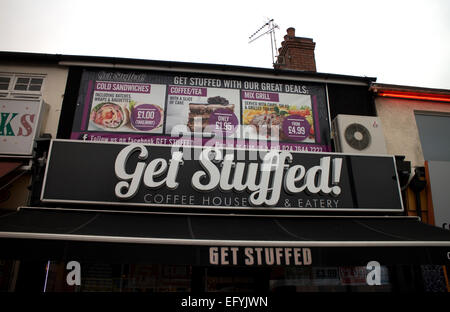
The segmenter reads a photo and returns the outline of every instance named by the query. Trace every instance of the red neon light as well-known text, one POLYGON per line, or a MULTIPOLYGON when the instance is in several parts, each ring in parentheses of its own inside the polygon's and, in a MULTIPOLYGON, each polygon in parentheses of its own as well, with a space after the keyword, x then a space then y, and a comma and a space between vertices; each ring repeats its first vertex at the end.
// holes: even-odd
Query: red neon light
POLYGON ((432 95, 412 93, 404 93, 386 92, 382 91, 378 93, 379 96, 390 97, 409 99, 423 100, 436 101, 450 102, 450 96, 446 95, 432 95))

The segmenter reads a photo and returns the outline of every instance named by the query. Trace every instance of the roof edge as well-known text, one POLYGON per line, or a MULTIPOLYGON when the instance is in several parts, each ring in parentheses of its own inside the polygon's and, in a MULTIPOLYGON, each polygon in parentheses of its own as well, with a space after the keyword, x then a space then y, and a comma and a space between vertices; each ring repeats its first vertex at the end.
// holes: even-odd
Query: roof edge
POLYGON ((37 62, 48 64, 58 65, 62 62, 85 63, 93 63, 118 65, 147 66, 163 67, 172 69, 187 67, 198 69, 211 70, 226 72, 236 72, 237 75, 242 72, 271 75, 276 76, 290 76, 321 79, 325 80, 339 80, 343 82, 348 81, 363 83, 368 85, 376 81, 376 77, 357 76, 329 73, 325 73, 284 69, 278 69, 255 67, 235 65, 220 64, 200 63, 159 60, 152 60, 128 58, 97 56, 89 56, 58 54, 51 54, 24 52, 0 51, 0 61, 17 61, 30 63, 37 62))
POLYGON ((391 84, 377 83, 371 83, 370 90, 374 92, 393 91, 400 93, 408 93, 427 94, 446 95, 450 96, 450 89, 444 89, 432 88, 412 86, 400 85, 391 84))

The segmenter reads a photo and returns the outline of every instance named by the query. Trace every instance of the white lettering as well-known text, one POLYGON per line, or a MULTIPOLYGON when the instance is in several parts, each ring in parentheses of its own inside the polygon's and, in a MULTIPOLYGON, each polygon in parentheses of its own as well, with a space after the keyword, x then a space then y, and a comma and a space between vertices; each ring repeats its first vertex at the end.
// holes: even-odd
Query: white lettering
POLYGON ((181 306, 184 307, 208 307, 209 310, 213 309, 215 302, 216 299, 205 299, 199 298, 199 299, 188 296, 187 300, 186 298, 185 298, 181 300, 181 306))
POLYGON ((210 153, 213 152, 213 159, 218 161, 222 158, 220 150, 204 149, 200 155, 200 159, 199 160, 200 164, 205 171, 199 171, 195 172, 192 178, 192 185, 196 190, 201 191, 208 191, 212 190, 217 187, 220 181, 220 173, 219 169, 215 165, 209 157, 210 153), (201 181, 206 177, 208 177, 209 181, 207 184, 202 184, 201 181))
POLYGON ((140 151, 139 156, 139 160, 145 160, 148 156, 148 152, 144 145, 140 144, 133 144, 124 148, 118 155, 115 162, 115 173, 118 178, 125 181, 118 182, 115 188, 115 193, 118 198, 128 198, 132 197, 137 193, 145 166, 145 163, 139 161, 135 170, 132 174, 126 173, 125 166, 130 156, 136 151, 140 151), (122 193, 122 189, 126 189, 126 193, 122 193), (131 180, 131 183, 125 182, 131 180))
POLYGON ((245 264, 248 265, 252 265, 254 264, 253 249, 251 248, 245 248, 244 250, 245 256, 246 254, 245 264))
POLYGON ((237 265, 238 264, 237 261, 237 253, 239 249, 238 247, 231 247, 230 249, 232 253, 232 263, 233 265, 237 265))
POLYGON ((367 284, 371 286, 376 285, 381 285, 381 267, 379 262, 375 261, 371 261, 367 264, 366 269, 369 270, 366 279, 367 284))
MULTIPOLYGON (((242 206, 247 199, 249 204, 255 206, 276 206, 280 199, 282 188, 291 196, 305 191, 310 194, 330 194, 337 197, 342 189, 338 186, 342 164, 342 159, 333 159, 329 156, 321 157, 320 164, 307 169, 301 165, 290 166, 294 156, 288 151, 271 151, 261 155, 263 159, 261 163, 254 162, 250 163, 234 161, 234 154, 223 155, 221 150, 217 148, 205 148, 200 153, 199 162, 202 169, 194 172, 191 179, 192 186, 196 191, 209 192, 219 187, 221 191, 234 191, 238 192, 247 191, 251 194, 247 197, 242 197, 242 206)), ((156 158, 146 164, 149 153, 146 147, 141 144, 132 144, 122 149, 117 156, 115 163, 115 174, 120 180, 115 187, 115 195, 121 199, 127 199, 136 195, 142 181, 147 187, 154 189, 164 186, 171 190, 176 189, 179 185, 177 178, 180 168, 184 164, 182 152, 178 151, 172 153, 172 159, 156 158), (136 151, 138 160, 134 170, 130 172, 128 161, 136 151)), ((323 199, 307 199, 297 198, 298 208, 325 208, 338 207, 339 200, 323 199)), ((240 206, 233 197, 224 198, 220 197, 203 197, 203 204, 219 206, 240 206)), ((176 203, 180 201, 178 194, 173 197, 165 197, 166 203, 176 203)), ((153 202, 164 204, 164 200, 157 199, 154 195, 153 202)), ((148 203, 152 200, 151 195, 144 198, 148 203)), ((190 197, 189 203, 193 202, 190 197)))
POLYGON ((285 261, 286 265, 290 265, 290 258, 292 255, 292 248, 285 248, 285 261))
POLYGON ((279 265, 281 264, 281 261, 283 248, 275 248, 276 260, 276 264, 279 265))
POLYGON ((218 253, 218 247, 210 247, 209 250, 210 260, 210 264, 218 265, 219 264, 218 253))
POLYGON ((262 248, 255 248, 254 250, 256 251, 257 255, 257 265, 262 265, 262 258, 261 256, 262 248))
POLYGON ((167 161, 161 158, 159 158, 151 161, 148 165, 145 171, 143 180, 145 185, 146 185, 151 188, 157 188, 161 186, 165 183, 165 179, 162 180, 158 182, 154 181, 153 177, 158 177, 162 175, 166 170, 168 166, 167 161))
POLYGON ((284 183, 284 187, 287 192, 291 194, 302 192, 306 187, 306 184, 300 187, 296 187, 295 183, 302 180, 305 175, 305 170, 304 166, 298 165, 296 165, 288 169, 284 183))
POLYGON ((265 260, 267 265, 273 265, 275 260, 274 259, 274 253, 273 248, 265 248, 265 260))
POLYGON ((69 286, 72 286, 77 285, 77 286, 81 285, 81 266, 79 262, 75 261, 71 261, 66 265, 66 269, 71 271, 67 274, 66 281, 69 286))
POLYGON ((303 248, 303 264, 306 265, 311 265, 312 263, 312 259, 311 252, 310 248, 303 248))
POLYGON ((301 256, 301 248, 294 248, 294 261, 295 265, 302 265, 301 256))
POLYGON ((184 163, 182 159, 183 155, 183 153, 178 151, 179 152, 176 152, 172 153, 172 157, 170 161, 168 162, 170 163, 168 172, 166 180, 166 184, 169 189, 173 190, 177 188, 179 184, 176 180, 180 166, 182 166, 184 163))

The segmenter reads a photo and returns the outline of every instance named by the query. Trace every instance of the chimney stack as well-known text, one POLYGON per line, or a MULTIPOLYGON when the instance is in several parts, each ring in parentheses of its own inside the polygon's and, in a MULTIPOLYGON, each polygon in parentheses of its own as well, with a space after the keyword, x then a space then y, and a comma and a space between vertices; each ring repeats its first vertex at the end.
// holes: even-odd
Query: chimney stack
POLYGON ((282 48, 279 48, 279 55, 277 61, 274 65, 274 69, 287 69, 316 72, 315 53, 314 55, 315 43, 312 38, 295 37, 295 28, 291 27, 287 29, 287 35, 284 36, 284 40, 281 44, 282 48))

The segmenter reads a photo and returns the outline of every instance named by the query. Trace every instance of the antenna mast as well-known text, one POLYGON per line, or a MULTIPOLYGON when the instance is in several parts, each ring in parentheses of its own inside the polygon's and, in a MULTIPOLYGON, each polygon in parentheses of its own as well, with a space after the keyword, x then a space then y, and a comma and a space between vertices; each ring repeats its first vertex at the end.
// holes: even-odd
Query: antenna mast
POLYGON ((249 42, 247 43, 251 43, 266 34, 270 35, 271 42, 272 64, 275 64, 276 58, 278 55, 276 42, 275 33, 275 29, 279 28, 277 24, 274 23, 274 19, 270 19, 250 36, 249 37, 249 42), (264 30, 266 31, 261 34, 259 33, 264 30))

